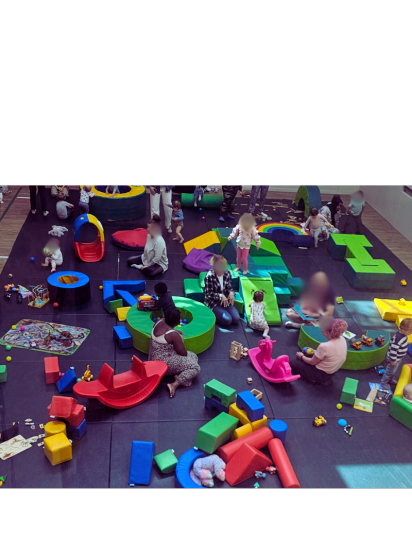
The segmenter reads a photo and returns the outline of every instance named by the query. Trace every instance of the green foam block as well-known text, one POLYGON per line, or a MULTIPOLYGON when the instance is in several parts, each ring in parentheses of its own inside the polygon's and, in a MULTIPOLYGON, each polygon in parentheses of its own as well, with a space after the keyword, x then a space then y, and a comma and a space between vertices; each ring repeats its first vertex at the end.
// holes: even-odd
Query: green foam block
POLYGON ((155 462, 162 474, 167 474, 171 473, 175 471, 178 460, 175 455, 173 450, 168 450, 153 457, 155 462))
POLYGON ((211 398, 214 397, 218 397, 223 405, 226 407, 228 407, 236 401, 236 390, 222 383, 215 379, 213 379, 206 384, 205 385, 205 397, 211 398))
POLYGON ((237 426, 238 422, 238 419, 226 413, 222 412, 212 420, 200 428, 196 436, 195 447, 210 454, 214 453, 215 450, 229 440, 237 426))
POLYGON ((119 299, 111 301, 105 306, 105 308, 109 313, 113 313, 115 312, 117 308, 122 308, 123 306, 123 301, 122 299, 119 299))
POLYGON ((0 365, 0 383, 5 383, 7 380, 7 369, 6 365, 0 365))
POLYGON ((358 380, 347 377, 345 380, 342 392, 340 401, 349 405, 353 405, 356 397, 356 393, 358 385, 358 380))

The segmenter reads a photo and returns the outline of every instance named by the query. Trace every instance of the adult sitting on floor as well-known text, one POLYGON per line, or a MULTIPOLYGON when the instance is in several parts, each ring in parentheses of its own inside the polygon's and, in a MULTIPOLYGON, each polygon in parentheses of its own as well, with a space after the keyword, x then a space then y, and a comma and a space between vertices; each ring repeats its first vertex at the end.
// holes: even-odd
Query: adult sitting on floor
POLYGON ((179 386, 190 387, 194 378, 199 374, 200 368, 197 355, 185 348, 183 335, 181 331, 175 330, 175 327, 180 324, 180 312, 178 308, 165 310, 165 317, 157 322, 154 326, 151 335, 149 361, 163 361, 168 367, 166 375, 174 375, 175 382, 167 384, 170 394, 170 398, 174 397, 176 391, 179 386))
POLYGON ((285 313, 289 320, 284 324, 288 328, 300 328, 301 324, 308 325, 317 325, 322 316, 332 316, 335 308, 336 296, 331 286, 327 275, 323 272, 317 272, 310 277, 306 288, 302 294, 300 304, 288 309, 285 313), (307 316, 311 319, 306 319, 307 316))
POLYGON ((342 367, 346 360, 347 354, 347 343, 345 339, 342 335, 348 328, 346 321, 329 317, 324 317, 320 322, 320 326, 322 333, 329 341, 320 344, 312 357, 307 357, 301 352, 296 353, 296 359, 290 361, 290 366, 293 374, 299 374, 304 378, 316 384, 327 385, 331 385, 331 376, 335 373, 342 367))
POLYGON ((227 263, 225 258, 221 255, 215 254, 211 260, 212 269, 208 271, 204 281, 205 287, 204 293, 205 297, 204 304, 212 310, 216 317, 216 322, 221 325, 226 326, 239 323, 240 317, 239 313, 234 304, 234 294, 231 283, 231 275, 227 268, 227 263))
POLYGON ((154 276, 165 272, 168 268, 168 259, 167 255, 166 244, 162 236, 161 221, 160 216, 154 215, 152 219, 147 224, 147 228, 148 234, 143 254, 141 255, 129 257, 127 261, 128 266, 138 269, 148 276, 154 276))

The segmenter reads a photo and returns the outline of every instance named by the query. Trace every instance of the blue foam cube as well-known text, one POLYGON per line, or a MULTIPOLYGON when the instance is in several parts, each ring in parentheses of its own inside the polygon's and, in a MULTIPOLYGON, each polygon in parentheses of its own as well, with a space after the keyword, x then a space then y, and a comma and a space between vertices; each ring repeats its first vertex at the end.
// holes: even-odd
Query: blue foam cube
POLYGON ((127 349, 132 347, 132 337, 124 325, 113 326, 113 337, 115 341, 117 341, 118 345, 120 349, 127 349))
POLYGON ((72 391, 75 384, 76 384, 77 380, 76 373, 75 375, 74 367, 71 367, 56 383, 57 388, 59 392, 59 393, 63 393, 72 391))
POLYGON ((264 411, 265 407, 250 391, 244 391, 237 394, 236 405, 241 409, 245 410, 247 414, 249 420, 252 422, 262 419, 264 415, 264 411))
POLYGON ((150 485, 154 451, 154 442, 134 441, 132 443, 128 483, 130 486, 139 485, 150 485))
POLYGON ((72 426, 68 424, 66 424, 67 436, 71 439, 78 440, 82 438, 85 434, 87 431, 86 420, 84 419, 81 424, 77 427, 72 426))

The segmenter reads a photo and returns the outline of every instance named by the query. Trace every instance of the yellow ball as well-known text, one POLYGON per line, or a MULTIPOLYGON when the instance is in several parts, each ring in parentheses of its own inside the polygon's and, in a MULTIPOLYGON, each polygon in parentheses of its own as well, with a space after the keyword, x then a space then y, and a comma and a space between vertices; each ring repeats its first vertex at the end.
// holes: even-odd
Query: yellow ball
POLYGON ((103 290, 103 285, 100 285, 99 288, 101 290, 103 290))
POLYGON ((10 362, 12 358, 9 356, 7 356, 6 359, 6 361, 10 362))
POLYGON ((12 328, 14 331, 16 329, 16 325, 12 325, 11 329, 12 328))
POLYGON ((342 409, 342 404, 338 403, 336 406, 336 407, 338 410, 342 409))

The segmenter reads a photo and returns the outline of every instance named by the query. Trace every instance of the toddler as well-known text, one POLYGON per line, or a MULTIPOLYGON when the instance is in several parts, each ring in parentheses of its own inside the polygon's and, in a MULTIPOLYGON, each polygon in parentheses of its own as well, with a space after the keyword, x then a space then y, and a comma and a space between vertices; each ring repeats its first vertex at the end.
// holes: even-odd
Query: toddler
POLYGON ((41 264, 43 267, 47 267, 51 263, 52 268, 50 273, 54 273, 56 270, 56 266, 60 266, 63 262, 63 258, 62 253, 60 249, 60 241, 56 238, 51 238, 47 243, 43 250, 43 253, 46 257, 45 262, 41 264))
POLYGON ((72 213, 74 209, 74 205, 66 201, 63 193, 59 193, 57 197, 56 209, 57 217, 61 220, 67 219, 72 213))
POLYGON ((408 384, 404 387, 403 392, 403 399, 410 403, 412 403, 412 384, 408 384))
POLYGON ((317 208, 311 208, 310 214, 304 226, 305 231, 310 223, 310 231, 314 240, 315 244, 315 248, 318 248, 318 242, 319 236, 321 232, 321 221, 323 221, 326 227, 331 227, 331 225, 328 221, 324 216, 319 214, 317 208))
POLYGON ((119 193, 119 189, 118 186, 107 186, 105 192, 106 194, 110 194, 111 196, 112 199, 116 193, 119 193))
POLYGON ((347 234, 347 231, 352 222, 355 221, 356 225, 356 234, 361 234, 362 218, 362 214, 365 207, 365 202, 364 195, 363 191, 359 190, 352 195, 351 196, 350 202, 348 207, 349 211, 349 215, 346 221, 342 232, 347 234))
POLYGON ((65 199, 67 199, 69 196, 69 187, 66 185, 59 186, 53 185, 51 188, 51 193, 52 197, 57 198, 59 194, 63 194, 65 199))
POLYGON ((184 218, 182 209, 181 208, 181 204, 179 201, 175 201, 171 204, 166 205, 173 210, 172 217, 172 224, 175 228, 176 232, 176 237, 173 238, 173 240, 179 241, 180 245, 185 240, 181 233, 181 229, 184 227, 183 222, 184 218))
POLYGON ((200 186, 196 186, 194 193, 194 206, 197 207, 197 202, 200 202, 202 199, 204 192, 202 187, 200 186))
POLYGON ((154 290, 158 298, 158 306, 164 313, 169 310, 169 311, 175 309, 176 307, 174 303, 172 298, 171 293, 168 289, 166 283, 160 282, 154 286, 154 290))
POLYGON ((253 329, 263 331, 263 338, 269 338, 269 327, 264 315, 265 302, 263 302, 265 290, 260 291, 252 291, 253 296, 253 300, 248 307, 251 307, 251 314, 249 322, 249 326, 253 329))
POLYGON ((243 275, 248 274, 248 254, 253 241, 255 241, 257 250, 259 250, 261 242, 259 234, 256 228, 256 221, 252 214, 246 213, 240 217, 238 226, 237 224, 228 238, 229 241, 236 237, 237 247, 237 266, 234 271, 240 271, 241 266, 243 260, 243 275))
POLYGON ((82 186, 81 190, 80 191, 80 199, 78 204, 79 208, 83 215, 84 214, 88 214, 89 212, 89 200, 95 196, 95 194, 91 191, 92 187, 93 186, 82 186))
POLYGON ((390 384, 394 382, 393 377, 401 361, 406 354, 408 349, 408 337, 412 332, 412 318, 407 318, 402 320, 399 326, 399 331, 393 335, 390 341, 386 357, 386 366, 380 368, 385 368, 385 372, 382 377, 381 385, 385 390, 390 390, 390 384))

